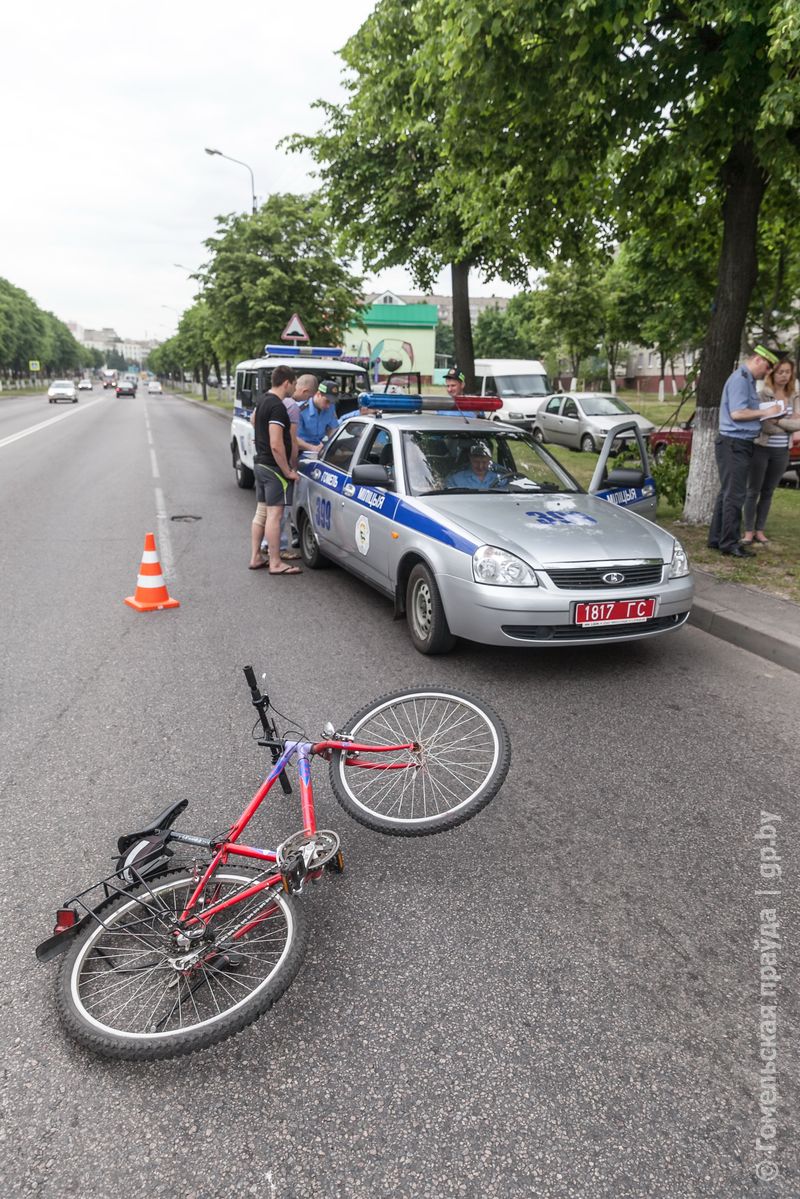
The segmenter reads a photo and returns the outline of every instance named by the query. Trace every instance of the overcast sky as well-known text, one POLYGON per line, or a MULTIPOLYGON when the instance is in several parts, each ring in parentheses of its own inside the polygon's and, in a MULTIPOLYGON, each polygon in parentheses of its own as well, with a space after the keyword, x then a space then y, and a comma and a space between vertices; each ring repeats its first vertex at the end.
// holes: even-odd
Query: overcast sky
MULTIPOLYGON (((312 160, 275 149, 286 134, 317 131, 322 115, 310 105, 316 98, 341 99, 341 61, 335 53, 368 16, 375 0, 306 0, 290 3, 268 1, 144 0, 125 5, 82 0, 70 7, 51 0, 4 5, 0 23, 3 51, 0 73, 2 183, 0 187, 0 274, 28 292, 39 305, 86 327, 113 326, 122 338, 167 337, 176 329, 177 313, 191 304, 195 286, 175 262, 193 271, 205 259, 204 240, 214 232, 216 214, 250 209, 250 176, 244 167, 204 154, 204 147, 216 148, 252 166, 259 200, 274 191, 309 191, 312 160)), ((415 290, 404 271, 389 271, 370 283, 400 291, 415 290)), ((473 294, 511 294, 499 281, 486 286, 473 279, 473 294)), ((449 294, 449 275, 443 275, 438 289, 449 294)))

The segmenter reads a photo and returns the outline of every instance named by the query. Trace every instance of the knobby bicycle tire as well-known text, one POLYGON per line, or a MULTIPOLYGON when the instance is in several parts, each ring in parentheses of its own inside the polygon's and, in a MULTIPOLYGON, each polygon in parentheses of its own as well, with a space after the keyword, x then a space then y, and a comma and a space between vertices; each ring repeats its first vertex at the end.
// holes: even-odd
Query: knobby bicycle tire
POLYGON ((399 766, 410 764, 410 769, 378 770, 347 764, 345 751, 333 752, 330 765, 331 786, 339 803, 350 816, 373 830, 406 837, 446 831, 475 816, 496 795, 510 767, 510 741, 502 720, 486 703, 467 694, 430 688, 388 694, 369 704, 347 721, 342 731, 367 744, 393 744, 414 741, 421 745, 421 751, 399 751, 394 754, 356 755, 353 760, 399 766))
MULTIPOLYGON (((62 962, 56 985, 57 1008, 68 1033, 85 1047, 105 1057, 138 1061, 173 1058, 211 1046, 241 1031, 269 1009, 282 995, 298 973, 309 934, 302 907, 295 898, 275 889, 265 890, 220 912, 209 924, 215 938, 252 918, 253 925, 223 952, 212 954, 188 977, 169 963, 179 952, 167 932, 197 885, 191 869, 166 871, 133 892, 111 898, 98 912, 104 924, 94 922, 77 938, 62 962)), ((216 871, 208 893, 225 897, 251 884, 259 872, 229 865, 216 871)))

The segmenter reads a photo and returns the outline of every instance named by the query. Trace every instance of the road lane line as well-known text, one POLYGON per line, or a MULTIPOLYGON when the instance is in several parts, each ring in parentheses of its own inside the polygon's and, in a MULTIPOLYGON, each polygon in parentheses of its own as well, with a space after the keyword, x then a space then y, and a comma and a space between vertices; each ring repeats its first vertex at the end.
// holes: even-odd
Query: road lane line
POLYGON ((155 452, 152 447, 149 452, 150 453, 151 467, 152 475, 154 479, 160 479, 160 475, 155 452))
POLYGON ((159 525, 158 544, 160 548, 160 560, 165 578, 174 581, 175 574, 174 567, 174 557, 169 529, 169 517, 167 513, 164 494, 159 487, 155 487, 156 515, 159 525))
POLYGON ((29 435, 37 432, 67 418, 75 416, 90 409, 96 404, 102 403, 105 397, 101 397, 68 412, 55 416, 10 436, 0 440, 0 449, 29 435))

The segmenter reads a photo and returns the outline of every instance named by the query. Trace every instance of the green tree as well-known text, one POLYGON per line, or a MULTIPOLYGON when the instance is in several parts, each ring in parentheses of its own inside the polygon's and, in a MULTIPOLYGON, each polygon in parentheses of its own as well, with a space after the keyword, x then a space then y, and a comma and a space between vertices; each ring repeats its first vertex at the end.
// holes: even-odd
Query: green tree
POLYGON ((529 352, 530 343, 514 317, 514 313, 510 303, 504 312, 497 308, 488 308, 483 310, 476 321, 474 337, 476 357, 522 358, 531 356, 529 352))
POLYGON ((362 279, 350 273, 347 261, 332 250, 336 237, 329 211, 318 195, 275 194, 253 215, 233 215, 217 218, 217 234, 205 242, 211 258, 198 274, 202 287, 202 308, 208 313, 212 355, 228 362, 262 353, 265 342, 277 342, 293 313, 299 312, 312 342, 337 346, 362 310, 362 279))
POLYGON ((444 322, 439 322, 436 327, 435 332, 435 353, 437 357, 440 356, 453 359, 454 355, 454 341, 452 325, 444 322))
POLYGON ((597 263, 585 259, 577 262, 555 261, 548 271, 536 295, 535 316, 539 341, 545 354, 549 351, 568 359, 572 375, 578 377, 582 361, 597 351, 602 335, 602 293, 600 272, 597 263))
POLYGON ((340 52, 348 72, 345 84, 349 97, 343 105, 319 102, 325 125, 319 136, 290 138, 292 149, 309 149, 317 161, 323 189, 346 247, 358 251, 370 273, 401 264, 407 267, 421 290, 429 290, 440 271, 449 265, 452 279, 454 354, 470 388, 473 380, 473 347, 469 308, 469 272, 476 266, 486 274, 523 283, 525 275, 513 228, 500 212, 490 227, 463 219, 459 199, 461 161, 442 145, 441 130, 447 97, 419 74, 427 34, 422 11, 426 3, 409 5, 405 0, 380 0, 373 12, 340 52))
POLYGON ((716 486, 712 444, 721 389, 737 358, 756 276, 758 227, 762 204, 772 188, 796 187, 800 165, 800 10, 796 0, 708 0, 695 4, 664 4, 649 0, 585 0, 572 6, 547 0, 509 5, 503 0, 419 0, 413 8, 424 31, 415 80, 420 88, 437 87, 444 115, 438 130, 443 155, 460 164, 461 216, 478 230, 499 211, 516 233, 520 247, 535 261, 543 239, 569 258, 592 243, 645 225, 669 241, 675 205, 706 206, 715 217, 716 281, 703 344, 696 423, 684 518, 700 524, 708 519, 716 486), (543 203, 543 184, 549 190, 550 204, 543 203))

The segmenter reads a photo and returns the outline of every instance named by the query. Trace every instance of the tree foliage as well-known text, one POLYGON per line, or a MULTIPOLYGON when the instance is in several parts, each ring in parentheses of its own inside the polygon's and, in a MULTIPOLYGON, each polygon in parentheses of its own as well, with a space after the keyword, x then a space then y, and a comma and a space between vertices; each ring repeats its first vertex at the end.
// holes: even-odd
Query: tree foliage
POLYGON ((340 53, 347 69, 347 101, 341 105, 319 102, 325 124, 319 135, 289 139, 292 149, 309 149, 317 161, 324 195, 330 205, 345 246, 360 253, 365 266, 371 273, 396 265, 407 267, 421 290, 429 290, 440 271, 449 264, 453 279, 453 320, 455 357, 467 376, 473 375, 473 350, 468 301, 469 270, 478 267, 484 274, 522 283, 525 273, 513 226, 500 212, 491 226, 465 220, 457 196, 462 162, 443 145, 441 133, 450 93, 428 85, 421 66, 427 52, 426 2, 409 4, 404 0, 382 0, 340 53))
POLYGON ((44 375, 63 374, 89 364, 87 353, 78 343, 65 324, 51 313, 41 309, 25 291, 12 285, 8 280, 0 278, 0 371, 14 375, 28 375, 30 360, 39 360, 44 375))
POLYGON ((362 308, 362 279, 350 273, 348 262, 334 248, 336 239, 330 213, 318 195, 275 194, 253 215, 230 215, 217 218, 217 234, 204 242, 211 256, 198 275, 202 289, 202 312, 207 312, 209 324, 205 335, 211 339, 214 354, 225 362, 261 354, 266 342, 278 342, 294 311, 300 314, 312 343, 340 345, 346 329, 356 321, 362 308))

